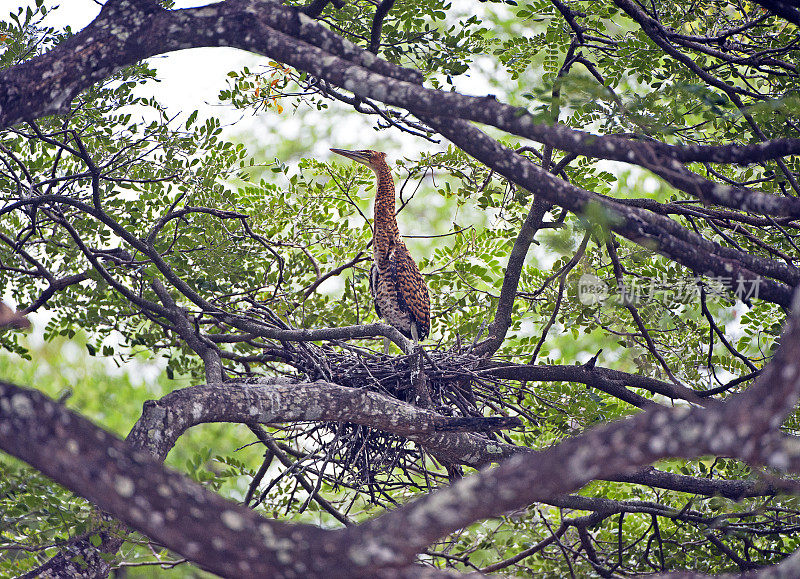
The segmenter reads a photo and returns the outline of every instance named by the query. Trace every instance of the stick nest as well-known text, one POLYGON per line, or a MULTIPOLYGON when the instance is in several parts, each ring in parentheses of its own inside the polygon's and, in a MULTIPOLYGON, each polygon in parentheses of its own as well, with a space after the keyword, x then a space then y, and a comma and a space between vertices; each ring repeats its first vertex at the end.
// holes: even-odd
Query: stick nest
MULTIPOLYGON (((286 427, 284 441, 293 440, 292 448, 299 449, 293 453, 303 464, 296 469, 323 479, 335 489, 340 487, 356 489, 374 503, 395 502, 389 495, 397 486, 427 489, 445 480, 445 476, 432 457, 415 444, 399 436, 351 423, 303 423, 286 427)), ((303 380, 323 380, 349 387, 379 392, 417 406, 417 393, 412 382, 412 370, 417 361, 416 354, 397 356, 381 355, 342 344, 338 347, 301 344, 291 344, 293 359, 292 366, 301 373, 296 378, 303 380)), ((501 389, 508 388, 499 382, 478 376, 475 371, 484 360, 466 351, 426 349, 423 358, 423 369, 432 404, 430 409, 444 416, 461 417, 507 416, 518 414, 519 407, 505 405, 501 389)), ((460 475, 460 467, 444 464, 450 478, 460 475)), ((495 439, 505 435, 490 433, 479 434, 495 439)))

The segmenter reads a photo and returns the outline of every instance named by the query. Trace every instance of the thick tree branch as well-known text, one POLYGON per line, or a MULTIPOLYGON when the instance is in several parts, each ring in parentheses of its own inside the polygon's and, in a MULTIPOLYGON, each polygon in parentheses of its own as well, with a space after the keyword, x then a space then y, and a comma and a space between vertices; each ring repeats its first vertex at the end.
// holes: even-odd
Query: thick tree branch
POLYGON ((232 503, 175 472, 164 468, 157 459, 140 451, 34 391, 0 383, 0 448, 27 462, 57 482, 90 500, 125 523, 215 573, 225 576, 257 575, 268 576, 290 572, 299 573, 298 565, 302 565, 309 576, 323 576, 327 569, 355 568, 339 533, 265 519, 246 507, 232 503))
MULTIPOLYGON (((446 418, 382 395, 322 382, 307 384, 240 384, 229 382, 221 386, 197 386, 175 391, 159 400, 146 403, 142 416, 127 438, 129 442, 163 460, 181 434, 194 425, 210 422, 239 422, 260 421, 327 420, 352 422, 406 436, 431 452, 455 463, 478 467, 521 453, 532 452, 528 448, 497 442, 472 434, 452 432, 457 428, 476 429, 475 421, 461 425, 458 418, 446 418)), ((630 475, 608 479, 671 490, 739 499, 748 496, 761 496, 794 489, 788 482, 775 480, 770 482, 713 480, 673 474, 648 467, 630 475)), ((581 382, 582 367, 558 367, 546 377, 538 373, 525 374, 527 367, 521 367, 523 373, 516 377, 527 380, 546 379, 581 382)), ((630 375, 596 367, 593 372, 607 376, 609 380, 631 380, 638 386, 658 390, 660 386, 668 391, 673 385, 656 381, 642 376, 630 375)), ((477 419, 503 428, 514 426, 512 422, 503 423, 503 419, 477 419)), ((511 370, 503 366, 486 372, 511 370)))
POLYGON ((419 73, 390 64, 337 36, 298 10, 276 4, 255 3, 251 0, 233 0, 200 8, 166 11, 144 2, 144 8, 133 8, 122 0, 110 0, 96 20, 80 33, 48 53, 0 73, 0 128, 48 114, 67 112, 70 100, 81 90, 108 76, 112 70, 154 55, 193 46, 232 46, 270 56, 346 89, 363 98, 370 98, 404 108, 419 116, 442 115, 474 120, 573 153, 638 164, 659 171, 693 195, 736 208, 743 208, 778 216, 800 216, 800 199, 780 199, 754 191, 717 184, 685 171, 680 164, 691 161, 750 163, 800 152, 799 139, 786 139, 745 146, 683 147, 610 136, 589 135, 566 127, 537 124, 526 110, 498 103, 494 98, 481 98, 422 88, 419 73))
POLYGON ((382 540, 375 548, 398 554, 404 550, 415 551, 432 542, 434 536, 442 536, 463 526, 470 521, 491 516, 535 502, 546 502, 566 491, 576 489, 593 479, 634 473, 636 468, 668 456, 690 458, 710 454, 722 454, 740 458, 754 464, 795 471, 800 469, 800 444, 795 438, 782 435, 777 429, 800 397, 800 325, 800 303, 796 305, 785 329, 780 350, 749 390, 711 408, 683 408, 650 410, 626 420, 596 428, 542 451, 519 455, 504 462, 496 468, 457 482, 450 488, 420 499, 351 531, 364 540, 380 531, 382 540))
POLYGON ((735 480, 713 479, 683 475, 659 470, 652 467, 646 467, 632 474, 607 477, 605 480, 638 484, 655 488, 709 496, 720 496, 734 500, 740 500, 747 497, 766 496, 778 494, 782 492, 791 493, 797 493, 800 488, 793 479, 747 480, 735 480))
POLYGON ((456 431, 492 430, 519 426, 519 420, 514 418, 446 417, 378 393, 320 381, 311 383, 281 384, 243 384, 228 382, 221 385, 196 386, 175 391, 159 400, 145 403, 143 414, 128 436, 127 441, 163 460, 178 438, 190 427, 207 422, 262 423, 276 423, 302 421, 330 421, 355 423, 403 436, 416 442, 437 455, 457 463, 478 467, 514 454, 517 447, 492 443, 475 435, 461 434, 456 431))
POLYGON ((376 337, 384 337, 388 338, 407 354, 412 352, 414 344, 393 327, 382 323, 325 328, 305 329, 282 329, 271 327, 259 321, 249 317, 226 313, 214 314, 218 319, 250 334, 264 338, 283 341, 317 341, 354 339, 376 337))
POLYGON ((791 287, 800 282, 800 271, 791 266, 760 258, 734 249, 721 246, 685 229, 671 219, 633 207, 579 188, 558 179, 466 122, 442 118, 429 118, 429 124, 463 150, 515 183, 552 203, 560 205, 580 216, 594 207, 603 207, 607 227, 634 242, 647 247, 687 267, 698 275, 715 275, 724 280, 731 291, 735 291, 739 279, 748 284, 758 284, 759 298, 788 307, 791 299, 791 287), (774 277, 782 282, 766 279, 762 276, 774 277))
POLYGON ((627 390, 627 388, 640 388, 669 398, 673 400, 679 399, 702 405, 707 403, 696 395, 694 391, 686 387, 662 381, 641 375, 622 372, 597 366, 592 367, 569 365, 522 365, 510 363, 493 362, 486 363, 486 367, 479 370, 479 375, 487 375, 497 378, 525 381, 562 381, 585 384, 629 402, 640 408, 655 404, 653 402, 627 390))
MULTIPOLYGON (((774 466, 800 468, 800 444, 787 445, 784 436, 769 434, 775 417, 789 410, 800 390, 797 369, 785 363, 788 356, 797 355, 799 330, 795 326, 785 338, 784 347, 765 373, 765 380, 783 379, 776 397, 787 396, 754 415, 757 423, 742 421, 738 407, 751 404, 753 395, 763 396, 762 387, 712 411, 651 411, 630 420, 600 428, 546 450, 505 462, 498 469, 466 479, 447 489, 415 503, 346 533, 345 537, 316 529, 267 521, 206 491, 199 491, 176 474, 162 470, 155 459, 134 450, 136 446, 159 452, 166 445, 152 441, 173 438, 179 429, 221 406, 227 407, 210 419, 229 419, 231 414, 244 414, 256 421, 336 417, 343 420, 362 410, 380 424, 387 421, 385 405, 408 406, 379 395, 368 395, 366 405, 361 392, 322 383, 286 385, 284 414, 279 414, 276 395, 253 396, 257 386, 242 385, 194 387, 168 395, 166 406, 150 406, 143 419, 128 439, 133 448, 98 429, 37 393, 2 384, 0 388, 0 447, 36 466, 62 484, 80 492, 128 524, 215 572, 275 572, 287 559, 317 557, 306 572, 313 577, 326 565, 344 565, 355 576, 388 565, 406 564, 421 542, 460 523, 462 507, 468 517, 495 514, 536 498, 557 502, 565 488, 575 488, 590 478, 664 456, 692 456, 713 450, 765 461, 774 466), (395 544, 398 518, 413 527, 414 542, 391 555, 377 555, 376 549, 395 544), (318 388, 337 393, 338 404, 298 403, 318 388), (343 549, 348 548, 333 559, 318 554, 329 549, 343 549), (174 402, 182 400, 192 406, 192 412, 180 412, 174 402), (706 440, 704 429, 713 424, 717 438, 706 440), (505 492, 483 494, 499 481, 505 492), (758 445, 752 436, 761 429, 767 434, 758 445), (726 418, 740 418, 737 428, 729 427, 726 418), (135 432, 153 439, 144 445, 135 432), (186 526, 202 528, 197 533, 186 533, 186 526), (74 469, 76 460, 92 462, 74 469), (203 391, 202 404, 198 404, 197 391, 203 391), (247 550, 254 537, 258 545, 247 550), (208 548, 209 536, 217 539, 208 548), (351 558, 359 554, 356 567, 351 558)), ((417 410, 412 415, 391 413, 387 422, 415 437, 421 430, 436 431, 437 424, 427 411, 417 410)))
POLYGON ((800 10, 791 2, 780 0, 754 0, 759 4, 776 14, 800 27, 800 10))
POLYGON ((370 36, 370 41, 368 51, 374 54, 378 54, 380 47, 381 29, 382 31, 383 21, 390 11, 394 4, 395 0, 382 0, 376 9, 372 24, 370 36))
POLYGON ((193 324, 188 312, 178 307, 174 300, 162 283, 156 279, 151 284, 154 291, 163 304, 166 311, 167 318, 183 341, 203 360, 205 370, 206 380, 209 384, 220 384, 224 378, 219 349, 215 343, 201 335, 198 328, 193 324))

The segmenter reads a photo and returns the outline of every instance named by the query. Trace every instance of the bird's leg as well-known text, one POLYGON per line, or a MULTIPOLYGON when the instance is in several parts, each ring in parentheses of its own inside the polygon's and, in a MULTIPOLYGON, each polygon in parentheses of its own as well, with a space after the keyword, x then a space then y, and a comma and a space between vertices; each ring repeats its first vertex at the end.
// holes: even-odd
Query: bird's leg
POLYGON ((427 384, 427 378, 424 372, 422 348, 419 344, 418 335, 418 331, 415 323, 411 323, 411 332, 414 345, 413 350, 414 355, 411 360, 411 381, 416 394, 416 399, 419 406, 431 408, 433 404, 427 384))
POLYGON ((390 346, 390 340, 388 337, 384 337, 383 340, 383 351, 384 355, 388 355, 389 354, 390 346))

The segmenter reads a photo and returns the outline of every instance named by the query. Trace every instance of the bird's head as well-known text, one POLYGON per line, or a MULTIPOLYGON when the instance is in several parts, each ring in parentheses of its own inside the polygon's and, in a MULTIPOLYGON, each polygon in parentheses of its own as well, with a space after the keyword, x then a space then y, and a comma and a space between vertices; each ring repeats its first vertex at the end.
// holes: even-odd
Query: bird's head
POLYGON ((330 150, 335 153, 365 165, 376 171, 385 164, 386 153, 372 150, 354 150, 356 151, 332 148, 330 150))

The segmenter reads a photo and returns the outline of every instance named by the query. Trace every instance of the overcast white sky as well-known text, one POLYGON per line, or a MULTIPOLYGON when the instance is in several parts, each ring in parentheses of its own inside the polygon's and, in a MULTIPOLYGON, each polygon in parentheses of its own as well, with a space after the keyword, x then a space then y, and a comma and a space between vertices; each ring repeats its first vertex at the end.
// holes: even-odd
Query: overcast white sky
MULTIPOLYGON (((254 69, 267 61, 265 57, 230 48, 215 47, 191 49, 171 53, 151 59, 161 83, 148 85, 148 89, 174 114, 183 113, 187 115, 196 109, 200 111, 200 116, 214 116, 220 118, 223 125, 237 123, 227 134, 235 134, 250 131, 259 139, 267 131, 261 130, 275 122, 275 116, 270 112, 253 117, 247 112, 237 111, 228 106, 219 106, 218 93, 227 86, 227 72, 249 66, 254 69)), ((69 25, 75 33, 85 27, 100 12, 100 5, 93 0, 62 0, 59 7, 51 11, 44 23, 57 28, 62 28, 69 25)), ((347 122, 342 134, 363 134, 370 140, 378 135, 371 129, 372 123, 355 113, 337 119, 337 123, 347 122)), ((423 141, 398 132, 390 138, 401 140, 404 149, 411 151, 427 150, 431 148, 423 141)), ((281 131, 286 135, 301 129, 285 114, 281 120, 281 131)), ((176 0, 175 8, 183 8, 206 5, 212 2, 195 0, 176 0)), ((327 147, 320 147, 316 154, 327 155, 327 147)), ((22 0, 19 5, 33 4, 32 0, 22 0)), ((0 7, 0 18, 7 17, 0 7)))
MULTIPOLYGON (((199 108, 201 115, 222 117, 223 122, 232 122, 242 115, 225 107, 214 106, 219 102, 217 98, 219 91, 226 87, 226 73, 244 66, 265 62, 266 58, 235 49, 223 48, 200 48, 175 52, 151 59, 157 69, 160 83, 152 87, 160 102, 176 113, 180 111, 190 112, 199 108)), ((69 25, 75 33, 89 24, 100 11, 100 6, 92 0, 62 0, 59 6, 47 16, 46 24, 60 29, 69 25)), ((206 5, 208 1, 176 0, 176 8, 182 8, 206 5)))
MULTIPOLYGON (((151 59, 161 83, 148 85, 153 95, 174 114, 183 113, 187 115, 196 109, 200 111, 200 116, 217 116, 224 125, 237 123, 228 134, 252 131, 258 139, 266 132, 263 128, 275 122, 274 114, 270 112, 255 116, 235 110, 228 106, 219 106, 218 93, 227 86, 227 72, 247 66, 255 69, 269 59, 261 56, 230 48, 215 47, 191 49, 171 53, 151 59)), ((62 0, 58 8, 51 11, 45 23, 58 29, 69 25, 75 33, 86 26, 100 12, 100 5, 93 0, 62 0)), ((378 136, 372 129, 372 121, 354 112, 336 120, 338 124, 344 122, 348 125, 341 129, 343 134, 364 134, 369 140, 378 136)), ((484 94, 498 91, 489 89, 487 84, 479 75, 472 77, 458 77, 458 89, 473 94, 484 94)), ((402 148, 411 152, 432 149, 425 141, 397 131, 391 131, 391 138, 400 141, 402 148)), ((302 129, 286 115, 281 118, 283 135, 302 129)), ((184 8, 210 4, 209 0, 176 0, 175 8, 184 8)), ((320 147, 316 154, 327 154, 327 147, 320 147)), ((33 4, 32 0, 20 0, 19 5, 33 4)), ((484 4, 470 9, 485 9, 484 4)), ((1 18, 6 16, 0 7, 1 18)))

